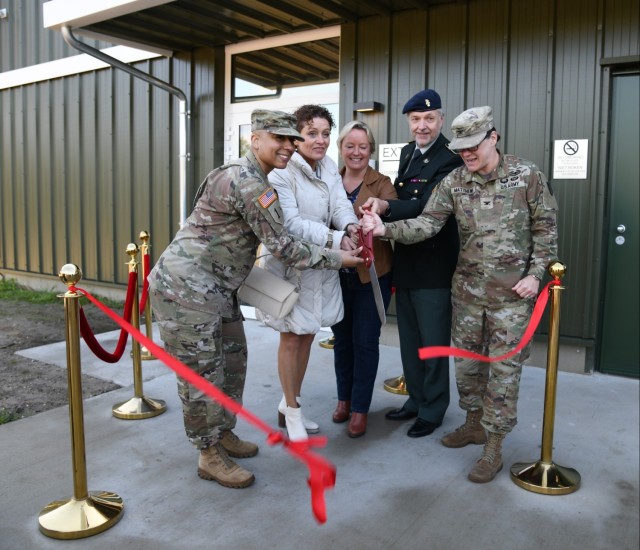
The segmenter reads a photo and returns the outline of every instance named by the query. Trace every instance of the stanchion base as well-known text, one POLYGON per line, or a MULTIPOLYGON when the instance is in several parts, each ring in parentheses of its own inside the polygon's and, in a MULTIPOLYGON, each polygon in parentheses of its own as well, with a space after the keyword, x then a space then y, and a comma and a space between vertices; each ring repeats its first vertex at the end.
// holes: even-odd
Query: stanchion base
POLYGON ((404 376, 400 374, 400 376, 393 378, 388 379, 384 381, 384 389, 389 392, 392 393, 404 395, 408 395, 404 376))
POLYGON ((546 462, 538 461, 533 463, 515 463, 511 468, 511 478, 517 485, 527 490, 540 494, 561 495, 572 493, 578 489, 580 484, 581 478, 580 474, 574 469, 557 465, 552 462, 546 462))
POLYGON ((57 539, 76 539, 88 537, 104 531, 116 524, 122 517, 124 510, 124 504, 122 500, 116 493, 102 491, 90 493, 86 499, 77 500, 73 498, 67 501, 56 501, 49 503, 39 514, 39 527, 41 532, 47 536, 57 539))
POLYGON ((326 349, 333 349, 335 340, 334 336, 333 336, 326 338, 319 341, 319 346, 326 349))
POLYGON ((142 397, 134 397, 127 401, 113 406, 112 411, 113 416, 122 419, 143 419, 158 416, 166 411, 166 405, 164 401, 152 399, 144 396, 142 397))
MULTIPOLYGON (((156 359, 146 347, 142 346, 140 349, 140 359, 144 361, 147 360, 152 360, 156 359)), ((133 357, 133 352, 130 352, 130 357, 133 357)))

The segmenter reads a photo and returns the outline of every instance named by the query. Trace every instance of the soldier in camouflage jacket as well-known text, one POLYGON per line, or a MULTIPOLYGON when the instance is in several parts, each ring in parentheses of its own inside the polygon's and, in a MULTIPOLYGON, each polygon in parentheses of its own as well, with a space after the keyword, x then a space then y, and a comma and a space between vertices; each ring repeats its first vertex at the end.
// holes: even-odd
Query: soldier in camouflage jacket
MULTIPOLYGON (((294 140, 303 140, 295 128, 296 118, 283 112, 258 110, 252 113, 251 149, 244 157, 213 170, 200 186, 193 211, 159 259, 149 276, 150 299, 166 350, 241 404, 247 365, 247 346, 236 292, 255 263, 257 246, 262 242, 271 253, 289 265, 299 268, 338 269, 342 266, 354 266, 361 262, 356 251, 331 251, 288 234, 283 229, 283 215, 277 196, 266 175, 274 168, 284 168, 294 152, 294 140)), ((185 428, 190 442, 201 451, 198 470, 199 476, 233 488, 246 487, 254 481, 253 475, 228 458, 253 456, 259 451, 256 445, 238 439, 232 431, 237 417, 179 378, 178 391, 182 402, 185 428)))
MULTIPOLYGON (((490 107, 477 107, 464 112, 452 122, 453 139, 449 147, 460 154, 466 165, 451 172, 436 188, 419 218, 383 225, 375 215, 366 218, 365 231, 375 227, 374 234, 405 243, 417 242, 436 234, 451 216, 456 216, 460 237, 460 251, 452 288, 453 313, 452 338, 454 346, 485 355, 499 356, 513 349, 521 339, 528 324, 541 279, 547 266, 557 255, 557 204, 544 174, 532 163, 514 156, 501 154, 497 147, 499 136, 495 130, 490 107)), ((476 482, 491 481, 502 467, 501 454, 502 439, 517 423, 516 409, 522 365, 529 355, 528 345, 522 352, 504 361, 485 363, 474 360, 456 358, 456 378, 461 408, 467 411, 467 420, 463 426, 443 438, 443 445, 450 447, 461 447, 471 443, 486 443, 483 453, 468 478, 476 482)))

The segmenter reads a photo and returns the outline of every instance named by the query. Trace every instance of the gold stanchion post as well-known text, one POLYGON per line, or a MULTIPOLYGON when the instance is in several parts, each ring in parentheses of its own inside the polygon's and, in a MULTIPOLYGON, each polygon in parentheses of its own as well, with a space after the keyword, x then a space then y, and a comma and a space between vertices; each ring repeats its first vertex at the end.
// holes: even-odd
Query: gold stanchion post
MULTIPOLYGON (((558 284, 550 287, 551 300, 545 393, 541 459, 532 463, 515 463, 511 468, 511 478, 516 484, 525 489, 537 493, 553 495, 562 495, 572 493, 579 488, 581 478, 579 473, 573 469, 554 464, 552 460, 553 437, 555 412, 559 343, 560 299, 560 293, 565 288, 558 284)), ((566 268, 561 262, 553 262, 548 269, 550 274, 558 283, 566 272, 566 268)))
POLYGON ((333 349, 334 347, 335 338, 332 334, 331 336, 323 339, 319 341, 319 346, 325 349, 333 349))
MULTIPOLYGON (((122 419, 141 419, 153 417, 161 414, 166 411, 166 405, 164 401, 150 398, 143 395, 143 388, 141 362, 141 350, 139 342, 132 338, 132 348, 134 383, 134 397, 127 401, 113 406, 112 412, 115 417, 122 419)), ((139 307, 137 278, 136 276, 133 297, 132 317, 131 324, 137 329, 139 329, 139 307)), ((138 263, 136 259, 139 249, 136 244, 130 243, 127 247, 127 254, 131 257, 128 263, 129 269, 129 273, 137 272, 138 263)))
POLYGON ((408 391, 406 388, 406 384, 404 374, 396 377, 390 378, 384 381, 384 388, 387 392, 403 395, 408 395, 408 391))
MULTIPOLYGON (((124 503, 117 493, 102 491, 89 493, 87 487, 81 373, 79 325, 79 293, 69 289, 63 296, 64 300, 66 333, 66 346, 68 381, 68 390, 74 494, 73 499, 50 502, 39 514, 39 528, 42 533, 52 538, 61 539, 76 539, 88 537, 107 530, 120 520, 124 512, 124 503)), ((59 278, 69 286, 74 285, 83 277, 78 265, 66 264, 60 269, 59 278)))
MULTIPOLYGON (((140 248, 142 259, 142 273, 144 277, 147 272, 147 264, 150 260, 149 255, 149 251, 151 247, 149 243, 150 236, 148 232, 144 230, 140 232, 139 237, 142 243, 140 248)), ((145 326, 146 336, 153 341, 152 317, 152 313, 149 299, 147 298, 144 309, 145 321, 145 326)), ((141 360, 151 360, 155 358, 146 347, 142 346, 141 349, 141 360)))

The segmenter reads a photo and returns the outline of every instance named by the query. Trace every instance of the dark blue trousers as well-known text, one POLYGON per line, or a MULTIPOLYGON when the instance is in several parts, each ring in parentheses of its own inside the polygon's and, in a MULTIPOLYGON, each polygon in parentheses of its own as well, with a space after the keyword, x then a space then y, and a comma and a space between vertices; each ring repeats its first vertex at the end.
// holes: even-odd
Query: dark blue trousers
MULTIPOLYGON (((371 283, 362 284, 356 272, 348 272, 340 271, 340 278, 344 307, 344 319, 331 327, 335 338, 334 349, 334 364, 336 376, 338 399, 342 401, 351 401, 351 410, 355 412, 367 413, 370 407, 375 379, 378 371, 379 355, 379 340, 381 329, 381 324, 376 307, 371 283)), ((386 311, 391 297, 391 273, 378 278, 386 311)))

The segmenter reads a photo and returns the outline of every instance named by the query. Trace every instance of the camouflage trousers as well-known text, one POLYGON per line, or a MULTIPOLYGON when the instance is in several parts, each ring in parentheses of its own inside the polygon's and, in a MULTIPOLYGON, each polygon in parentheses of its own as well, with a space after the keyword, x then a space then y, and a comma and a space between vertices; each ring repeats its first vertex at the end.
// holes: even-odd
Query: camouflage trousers
MULTIPOLYGON (((155 294, 150 294, 152 309, 159 327, 165 350, 174 357, 199 374, 241 405, 246 375, 247 361, 247 348, 242 315, 238 307, 228 317, 190 309, 155 294)), ((191 443, 198 449, 204 449, 219 439, 221 430, 234 429, 237 417, 179 376, 177 380, 178 393, 182 402, 185 431, 191 443)))
MULTIPOLYGON (((455 358, 455 371, 460 407, 466 411, 483 409, 482 424, 488 431, 505 434, 511 431, 517 423, 517 404, 522 367, 530 353, 530 344, 517 354, 507 360, 489 363, 471 359, 455 358)), ((500 356, 514 349, 521 339, 529 322, 534 304, 525 300, 498 307, 490 307, 453 301, 452 339, 454 346, 473 352, 491 357, 500 356)))

